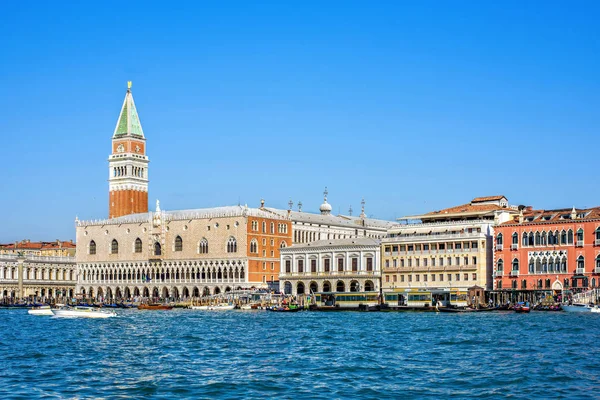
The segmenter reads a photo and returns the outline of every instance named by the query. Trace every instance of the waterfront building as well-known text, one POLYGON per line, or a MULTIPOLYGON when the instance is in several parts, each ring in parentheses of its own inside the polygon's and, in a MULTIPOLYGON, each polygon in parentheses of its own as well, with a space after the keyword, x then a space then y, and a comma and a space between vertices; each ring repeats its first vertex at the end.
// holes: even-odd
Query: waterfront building
POLYGON ((379 291, 381 275, 380 262, 380 239, 364 238, 357 238, 324 240, 303 244, 298 244, 281 250, 280 258, 282 269, 279 276, 281 289, 286 293, 295 295, 322 292, 362 292, 379 291))
POLYGON ((565 289, 577 291, 600 287, 600 207, 580 209, 535 210, 531 207, 522 207, 519 213, 497 227, 495 231, 495 243, 494 290, 496 301, 539 300, 548 295, 558 295, 565 289))
POLYGON ((81 250, 77 252, 78 278, 77 291, 86 297, 115 299, 136 297, 171 298, 183 298, 222 293, 235 289, 268 288, 270 283, 276 282, 279 271, 279 249, 291 245, 291 223, 289 219, 277 218, 264 210, 242 206, 233 206, 191 210, 162 211, 157 201, 156 211, 97 221, 77 221, 77 239, 81 250))
POLYGON ((0 244, 0 302, 11 302, 24 298, 41 301, 55 300, 60 301, 65 301, 74 295, 76 279, 75 245, 72 241, 68 242, 58 240, 53 242, 32 242, 28 240, 7 244, 0 244))
POLYGON ((470 203, 420 215, 405 217, 400 219, 403 223, 388 230, 388 237, 382 239, 382 258, 383 290, 394 292, 430 291, 437 292, 457 292, 465 298, 470 288, 481 288, 481 290, 492 290, 493 244, 494 226, 505 222, 518 213, 516 207, 509 206, 507 199, 503 196, 476 197, 470 203))

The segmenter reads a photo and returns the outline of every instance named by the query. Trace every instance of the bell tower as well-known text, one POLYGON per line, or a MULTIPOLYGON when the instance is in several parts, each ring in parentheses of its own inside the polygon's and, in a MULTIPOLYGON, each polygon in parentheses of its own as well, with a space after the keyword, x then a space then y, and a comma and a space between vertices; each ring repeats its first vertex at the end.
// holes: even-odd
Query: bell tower
POLYGON ((112 152, 108 159, 109 163, 109 219, 131 214, 148 212, 148 167, 149 161, 146 155, 146 142, 131 91, 131 81, 129 81, 126 94, 112 139, 112 152))

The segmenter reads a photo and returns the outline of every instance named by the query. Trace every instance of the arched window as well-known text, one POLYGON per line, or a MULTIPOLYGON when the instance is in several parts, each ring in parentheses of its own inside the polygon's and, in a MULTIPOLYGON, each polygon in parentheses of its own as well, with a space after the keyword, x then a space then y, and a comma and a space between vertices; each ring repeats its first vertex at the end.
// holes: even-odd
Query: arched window
POLYGON ((252 231, 258 231, 258 222, 256 221, 252 221, 252 231))
POLYGON ((596 271, 595 271, 596 273, 600 272, 600 256, 599 254, 596 258, 596 263, 595 268, 596 266, 596 271))
POLYGON ((581 254, 577 259, 577 267, 578 273, 583 273, 584 269, 584 258, 581 254))
POLYGON ((280 248, 284 248, 288 246, 287 245, 285 241, 282 241, 280 244, 280 248))
POLYGON ((275 232, 275 226, 273 222, 271 222, 270 225, 270 230, 271 234, 274 234, 275 232))
POLYGON ((181 237, 179 236, 178 235, 175 239, 175 243, 174 250, 177 252, 182 251, 183 247, 183 242, 181 237))
POLYGON ((521 289, 526 289, 527 287, 527 281, 524 279, 523 278, 521 285, 521 289))
POLYGON ((583 229, 579 228, 577 232, 577 241, 579 242, 583 242, 584 238, 584 233, 583 229))
POLYGON ((512 262, 512 271, 519 271, 519 263, 518 259, 514 259, 512 262))
POLYGON ((523 232, 522 239, 522 246, 527 246, 528 244, 528 237, 526 232, 523 232))
POLYGON ((250 244, 250 253, 258 253, 258 244, 256 240, 254 239, 253 239, 250 244))
POLYGON ((96 253, 96 245, 95 241, 91 240, 89 246, 89 254, 91 255, 95 255, 96 253))
POLYGON ((535 245, 538 246, 541 244, 541 237, 540 232, 536 232, 535 235, 535 245))
POLYGON ((229 253, 233 253, 237 252, 237 242, 235 238, 234 237, 230 237, 228 240, 227 245, 227 252, 229 253))
POLYGON ((567 244, 567 234, 565 230, 562 230, 561 233, 560 240, 560 244, 563 245, 567 244))
POLYGON ((512 234, 512 244, 514 245, 518 245, 518 235, 516 232, 512 234))
POLYGON ((208 246, 208 242, 206 238, 202 238, 202 239, 199 244, 199 248, 198 250, 199 254, 207 254, 208 252, 209 247, 208 246))
POLYGON ((141 253, 142 251, 142 242, 140 238, 136 238, 134 248, 134 252, 137 253, 141 253))
POLYGON ((570 229, 568 232, 568 243, 569 245, 573 244, 573 231, 570 229))
POLYGON ((503 237, 502 233, 499 233, 497 236, 496 242, 498 246, 504 245, 503 244, 503 237))
POLYGON ((533 246, 534 244, 534 236, 533 232, 529 232, 528 239, 528 244, 529 246, 533 246))
POLYGON ((541 245, 547 245, 547 233, 544 231, 543 230, 541 237, 541 245))
POLYGON ((498 259, 497 266, 497 271, 501 273, 503 272, 503 261, 501 258, 499 261, 498 259))
POLYGON ((113 239, 111 245, 111 254, 118 254, 118 241, 115 239, 113 239))
POLYGON ((262 232, 265 233, 267 232, 266 227, 266 222, 262 222, 262 232))
POLYGON ((160 256, 162 255, 162 251, 161 244, 159 242, 155 242, 154 247, 154 255, 156 256, 160 256))
POLYGON ((600 227, 598 227, 595 232, 596 240, 597 242, 600 241, 600 227))

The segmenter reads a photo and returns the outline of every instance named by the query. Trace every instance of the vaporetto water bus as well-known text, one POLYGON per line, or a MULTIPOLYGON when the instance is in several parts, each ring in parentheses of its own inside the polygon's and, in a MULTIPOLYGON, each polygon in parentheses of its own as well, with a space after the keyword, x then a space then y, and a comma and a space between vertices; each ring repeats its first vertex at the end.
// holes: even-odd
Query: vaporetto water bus
POLYGON ((383 298, 385 306, 384 309, 392 310, 396 309, 401 310, 419 310, 432 309, 438 307, 445 307, 462 308, 467 307, 468 301, 468 294, 466 290, 452 288, 432 289, 396 289, 392 291, 384 291, 383 298))
POLYGON ((314 294, 315 302, 314 307, 310 308, 319 311, 330 311, 353 310, 373 310, 378 309, 380 297, 378 292, 322 292, 314 294))

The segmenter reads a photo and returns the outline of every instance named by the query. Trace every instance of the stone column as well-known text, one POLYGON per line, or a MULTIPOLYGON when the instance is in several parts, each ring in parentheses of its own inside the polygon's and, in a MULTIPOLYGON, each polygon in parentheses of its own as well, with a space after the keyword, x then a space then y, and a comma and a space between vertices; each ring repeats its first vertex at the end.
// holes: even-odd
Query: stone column
POLYGON ((20 299, 24 296, 23 290, 23 264, 25 260, 25 257, 21 254, 19 254, 17 258, 18 268, 18 285, 17 298, 20 299))

